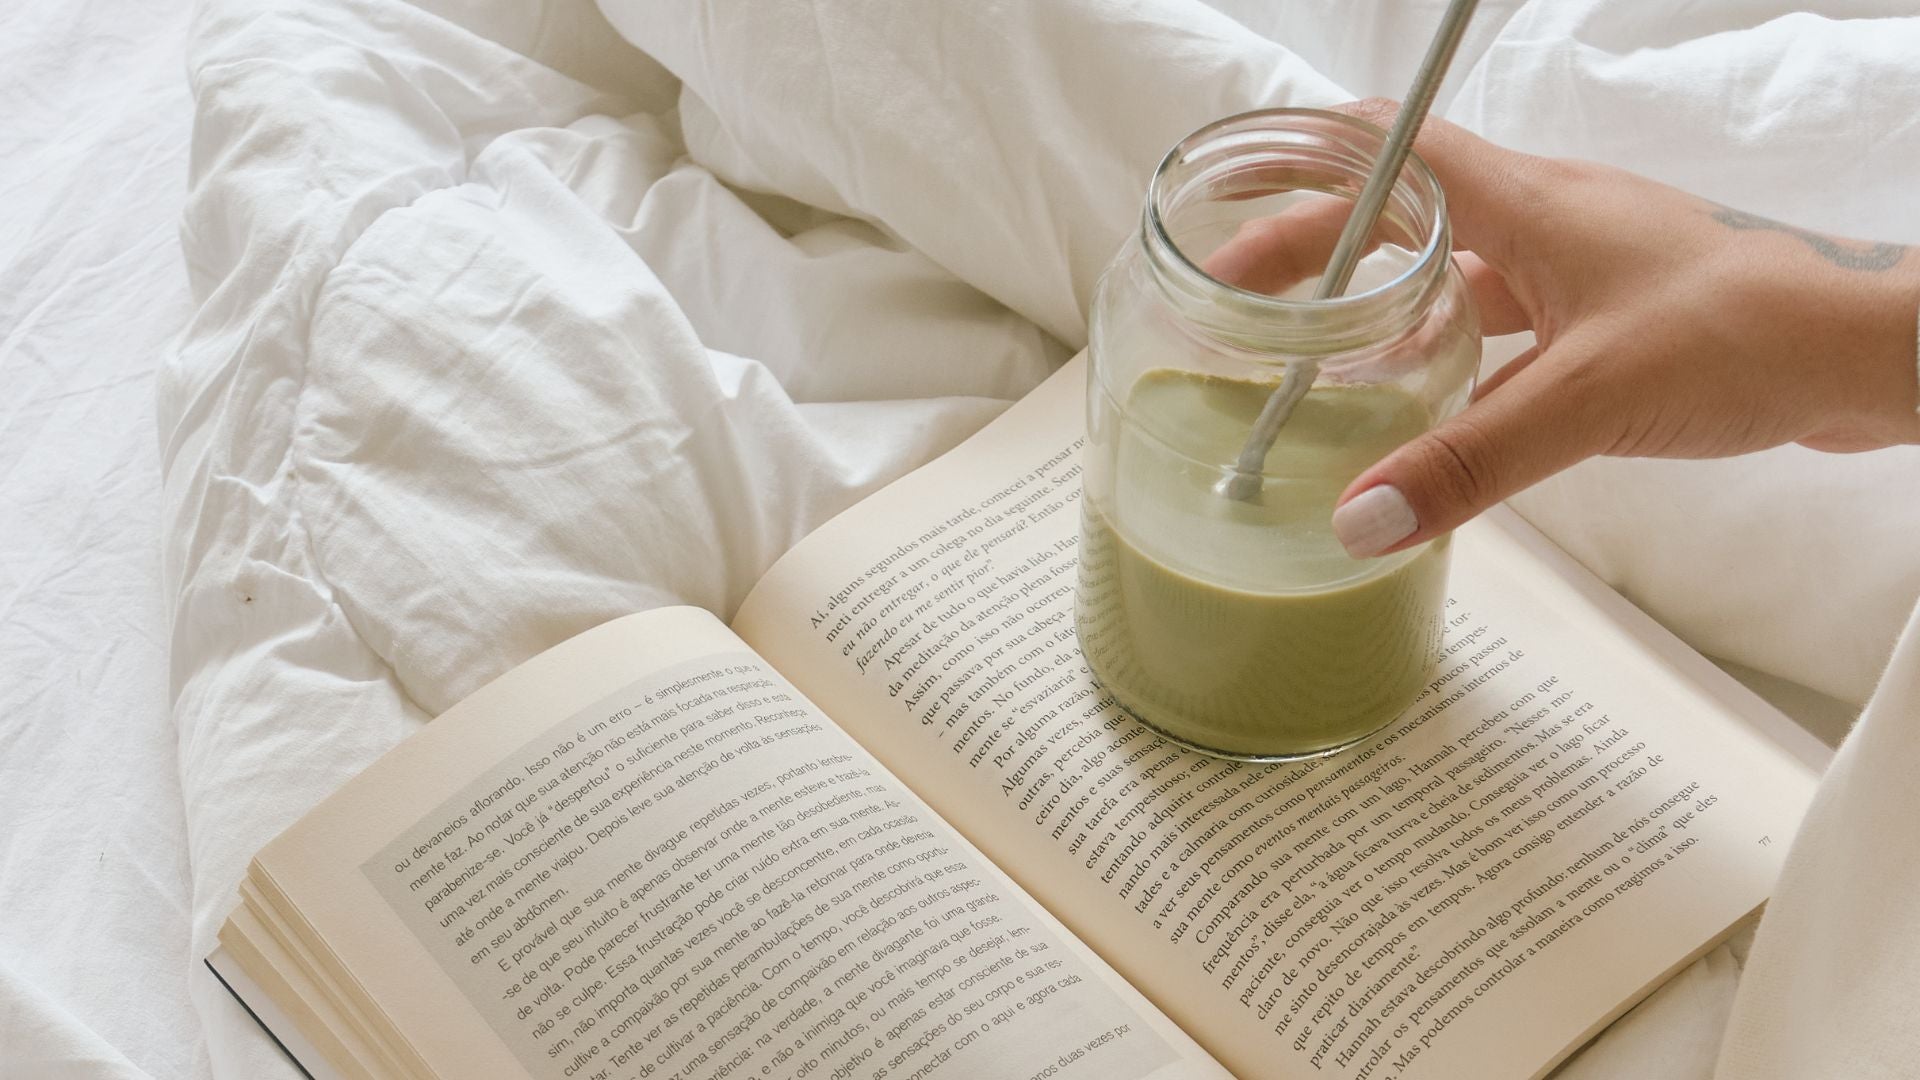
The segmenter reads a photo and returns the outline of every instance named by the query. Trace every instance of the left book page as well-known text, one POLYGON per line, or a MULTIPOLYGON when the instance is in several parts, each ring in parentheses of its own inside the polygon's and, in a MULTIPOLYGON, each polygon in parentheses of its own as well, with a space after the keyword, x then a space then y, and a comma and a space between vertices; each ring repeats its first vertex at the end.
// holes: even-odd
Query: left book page
POLYGON ((222 944, 347 1075, 611 1077, 1222 1077, 1225 1071, 706 612, 677 607, 624 618, 583 634, 500 677, 364 772, 260 852, 222 944))

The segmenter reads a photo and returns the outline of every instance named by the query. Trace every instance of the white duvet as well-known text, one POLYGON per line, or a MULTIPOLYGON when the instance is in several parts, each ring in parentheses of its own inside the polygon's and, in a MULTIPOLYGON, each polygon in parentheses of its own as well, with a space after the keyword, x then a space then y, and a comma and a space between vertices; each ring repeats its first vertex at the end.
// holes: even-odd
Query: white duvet
MULTIPOLYGON (((248 857, 276 831, 431 716, 530 654, 616 614, 676 601, 729 613, 773 558, 828 516, 965 437, 1080 346, 1093 279, 1135 221, 1143 182, 1163 148, 1201 122, 1246 108, 1398 92, 1441 3, 1224 3, 1245 25, 1191 0, 719 0, 673 4, 623 0, 496 5, 208 0, 188 56, 197 110, 182 241, 199 309, 165 370, 160 395, 173 704, 193 888, 192 952, 209 950, 248 857)), ((1712 4, 1487 1, 1441 105, 1445 114, 1511 146, 1609 160, 1755 212, 1877 240, 1920 240, 1920 23, 1893 4, 1852 3, 1823 18, 1760 0, 1712 4)), ((1597 461, 1515 500, 1523 514, 1701 650, 1856 704, 1869 701, 1920 585, 1920 451, 1840 458, 1787 449, 1732 463, 1597 461)), ((1738 1014, 1720 1076, 1896 1075, 1920 961, 1911 918, 1920 814, 1903 778, 1918 759, 1920 657, 1908 656, 1882 689, 1859 738, 1887 745, 1847 751, 1790 868, 1734 1009, 1742 958, 1724 947, 1702 960, 1567 1067, 1568 1076, 1711 1076, 1731 1008, 1738 1014), (1865 980, 1824 985, 1820 958, 1838 951, 1865 980)), ((193 984, 215 1076, 285 1075, 276 1051, 207 979, 193 984)))

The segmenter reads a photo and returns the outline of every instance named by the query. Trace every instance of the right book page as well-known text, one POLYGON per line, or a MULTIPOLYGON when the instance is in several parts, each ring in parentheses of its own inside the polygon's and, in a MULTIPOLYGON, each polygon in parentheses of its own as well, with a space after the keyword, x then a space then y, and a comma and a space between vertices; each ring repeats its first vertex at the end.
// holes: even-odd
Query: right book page
POLYGON ((738 613, 739 634, 1238 1076, 1530 1078, 1541 1074, 1763 903, 1816 781, 1820 747, 1503 512, 1460 531, 1454 543, 1444 660, 1424 697, 1384 731, 1341 755, 1291 766, 1238 766, 1173 747, 1121 712, 1088 673, 1075 641, 1073 620, 1084 362, 1078 359, 968 443, 829 523, 777 564, 738 613))

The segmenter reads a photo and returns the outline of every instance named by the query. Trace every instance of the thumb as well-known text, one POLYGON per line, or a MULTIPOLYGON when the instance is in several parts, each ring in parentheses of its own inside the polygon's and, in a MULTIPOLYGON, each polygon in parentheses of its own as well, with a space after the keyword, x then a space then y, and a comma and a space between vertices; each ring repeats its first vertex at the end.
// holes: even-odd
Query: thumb
POLYGON ((1356 478, 1344 492, 1331 517, 1334 534, 1355 559, 1392 553, 1444 534, 1516 492, 1605 449, 1613 441, 1606 436, 1608 419, 1616 417, 1585 384, 1584 373, 1597 370, 1592 364, 1555 364, 1544 354, 1529 364, 1515 361, 1497 375, 1498 389, 1470 405, 1467 410, 1398 448, 1356 478))

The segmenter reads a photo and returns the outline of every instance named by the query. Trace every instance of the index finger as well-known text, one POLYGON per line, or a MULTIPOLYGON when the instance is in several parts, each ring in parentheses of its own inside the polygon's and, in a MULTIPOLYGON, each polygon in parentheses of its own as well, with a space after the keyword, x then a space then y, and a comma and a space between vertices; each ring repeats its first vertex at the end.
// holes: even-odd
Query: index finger
MULTIPOLYGON (((1436 177, 1444 194, 1457 247, 1470 249, 1498 270, 1504 270, 1516 245, 1513 238, 1519 216, 1515 210, 1535 205, 1534 183, 1540 158, 1501 147, 1452 122, 1429 115, 1415 137, 1414 152, 1436 177)), ((1390 99, 1371 98, 1331 107, 1331 111, 1354 117, 1387 131, 1392 126, 1401 104, 1390 99)))

